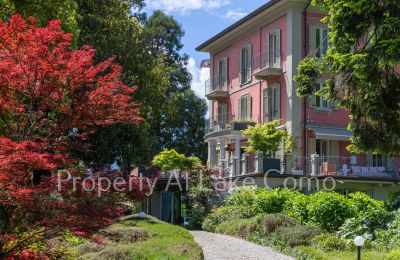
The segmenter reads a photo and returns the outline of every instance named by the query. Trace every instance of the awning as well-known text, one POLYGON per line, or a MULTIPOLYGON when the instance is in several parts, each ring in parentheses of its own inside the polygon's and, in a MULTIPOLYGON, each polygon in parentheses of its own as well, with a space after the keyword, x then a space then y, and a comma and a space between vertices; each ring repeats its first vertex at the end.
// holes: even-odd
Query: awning
POLYGON ((342 141, 349 141, 349 138, 353 136, 353 133, 345 128, 335 127, 319 126, 311 125, 307 127, 313 130, 315 134, 317 139, 335 140, 342 141))

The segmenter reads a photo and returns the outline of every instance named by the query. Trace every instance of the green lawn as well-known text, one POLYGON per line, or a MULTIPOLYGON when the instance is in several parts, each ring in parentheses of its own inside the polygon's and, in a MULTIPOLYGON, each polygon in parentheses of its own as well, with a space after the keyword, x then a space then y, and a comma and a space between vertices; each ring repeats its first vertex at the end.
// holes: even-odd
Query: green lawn
POLYGON ((98 237, 105 242, 99 244, 92 241, 70 237, 66 239, 62 246, 65 251, 63 256, 69 259, 97 259, 95 260, 129 259, 203 259, 202 249, 195 243, 191 234, 185 229, 181 227, 168 224, 152 218, 149 218, 145 220, 133 219, 120 222, 111 226, 99 233, 98 237))
MULTIPOLYGON (((303 246, 299 246, 292 250, 292 254, 298 259, 315 259, 320 260, 318 259, 325 260, 352 260, 357 259, 357 252, 355 251, 352 252, 348 251, 332 250, 334 251, 324 251, 320 249, 316 248, 303 246)), ((362 250, 361 259, 387 260, 391 260, 400 259, 395 256, 391 257, 388 253, 369 250, 362 250)))

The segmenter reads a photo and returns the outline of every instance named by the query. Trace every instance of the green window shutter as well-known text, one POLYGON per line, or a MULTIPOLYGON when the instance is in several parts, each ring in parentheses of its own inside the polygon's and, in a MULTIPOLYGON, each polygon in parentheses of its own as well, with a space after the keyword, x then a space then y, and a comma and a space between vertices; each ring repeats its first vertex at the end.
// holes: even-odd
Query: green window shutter
POLYGON ((224 61, 224 86, 227 90, 229 80, 228 67, 228 58, 225 58, 224 61))
POLYGON ((247 98, 247 113, 246 118, 251 119, 252 117, 252 97, 249 95, 247 98))
POLYGON ((273 115, 273 104, 272 97, 273 91, 271 86, 268 86, 268 122, 272 121, 273 115))
POLYGON ((281 111, 280 107, 281 103, 280 102, 280 85, 278 84, 274 89, 274 106, 275 104, 274 111, 274 119, 279 119, 280 117, 280 111, 281 111))
POLYGON ((239 65, 239 83, 242 84, 243 82, 242 77, 243 61, 243 49, 240 50, 239 65))
POLYGON ((215 86, 213 86, 213 89, 219 89, 220 87, 220 78, 221 74, 220 76, 221 71, 220 70, 220 66, 221 60, 218 60, 217 64, 216 73, 216 77, 214 81, 215 82, 215 86))
POLYGON ((264 123, 267 122, 268 122, 268 103, 269 105, 268 98, 268 90, 267 88, 263 90, 263 117, 264 123))
POLYGON ((310 25, 309 30, 310 30, 309 33, 310 37, 309 38, 309 44, 310 48, 309 50, 309 54, 312 54, 313 57, 316 53, 317 46, 316 43, 317 42, 316 37, 316 26, 314 25, 310 25))
POLYGON ((269 45, 270 47, 269 42, 270 36, 268 33, 265 38, 265 60, 263 65, 265 65, 262 67, 269 67, 270 61, 270 52, 269 45))
POLYGON ((241 115, 242 108, 241 105, 242 98, 239 98, 238 101, 238 108, 237 115, 237 119, 241 119, 242 118, 241 115))
POLYGON ((276 29, 275 31, 276 35, 276 55, 276 64, 275 62, 274 67, 279 68, 281 67, 281 31, 280 29, 276 29))
POLYGON ((227 85, 227 58, 225 58, 222 60, 221 71, 222 69, 221 80, 221 85, 223 89, 226 89, 227 85))
POLYGON ((252 46, 250 43, 246 48, 246 70, 247 68, 246 77, 246 82, 247 82, 251 81, 252 67, 252 46))

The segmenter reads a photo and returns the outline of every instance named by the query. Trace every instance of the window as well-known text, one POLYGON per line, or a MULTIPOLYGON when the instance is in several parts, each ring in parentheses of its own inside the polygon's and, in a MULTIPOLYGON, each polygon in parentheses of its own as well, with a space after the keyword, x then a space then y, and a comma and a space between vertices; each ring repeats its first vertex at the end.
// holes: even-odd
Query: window
POLYGON ((315 91, 315 93, 313 97, 312 98, 312 106, 317 109, 324 110, 329 110, 333 108, 333 105, 325 99, 324 98, 323 96, 317 94, 317 92, 321 90, 322 86, 322 83, 315 83, 314 87, 315 91))
POLYGON ((227 105, 226 103, 219 103, 218 106, 218 116, 217 114, 218 125, 223 128, 225 128, 228 122, 227 105))
POLYGON ((329 152, 328 154, 329 148, 329 141, 327 140, 317 139, 316 142, 316 153, 321 157, 325 157, 329 156, 329 152))
POLYGON ((228 84, 228 58, 224 58, 218 61, 217 72, 217 85, 218 89, 223 89, 227 90, 228 84))
POLYGON ((240 81, 241 84, 245 84, 251 81, 252 65, 252 46, 249 44, 247 45, 241 49, 240 58, 240 71, 239 75, 240 81))
POLYGON ((375 167, 385 167, 386 165, 386 160, 385 156, 384 156, 381 154, 374 154, 372 157, 372 166, 375 167))
POLYGON ((238 102, 238 119, 251 119, 252 117, 251 109, 252 103, 251 96, 249 95, 245 95, 240 98, 238 102))
POLYGON ((280 86, 281 85, 277 84, 264 89, 263 95, 263 99, 264 122, 269 122, 278 119, 280 119, 280 86))
POLYGON ((316 57, 321 57, 321 56, 326 54, 329 46, 330 44, 328 34, 329 30, 328 29, 323 27, 311 26, 311 31, 310 29, 311 37, 310 41, 311 47, 311 51, 315 53, 316 57))
POLYGON ((269 67, 280 68, 281 66, 281 34, 280 29, 278 29, 273 32, 268 34, 266 37, 265 44, 266 44, 265 51, 266 49, 265 58, 265 62, 264 67, 269 67))

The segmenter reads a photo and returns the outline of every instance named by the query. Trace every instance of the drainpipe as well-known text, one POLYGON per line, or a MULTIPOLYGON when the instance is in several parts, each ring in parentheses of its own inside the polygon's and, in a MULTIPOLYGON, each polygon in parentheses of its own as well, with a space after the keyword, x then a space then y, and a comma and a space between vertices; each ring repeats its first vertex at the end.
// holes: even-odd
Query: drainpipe
MULTIPOLYGON (((261 102, 263 102, 262 91, 262 82, 260 79, 259 86, 259 117, 258 119, 260 124, 265 123, 261 120, 263 120, 262 110, 262 106, 265 105, 261 102)), ((262 37, 263 39, 262 32, 262 27, 260 27, 259 32, 259 42, 260 52, 259 60, 260 64, 259 65, 261 69, 262 55, 262 37)))
MULTIPOLYGON (((308 146, 307 139, 307 98, 303 97, 303 134, 304 144, 303 148, 304 158, 304 166, 305 174, 307 171, 307 158, 306 160, 308 148, 306 147, 308 146)), ((307 41, 308 37, 307 26, 307 10, 310 5, 311 0, 309 0, 304 10, 304 57, 308 56, 307 55, 308 49, 307 41)))

